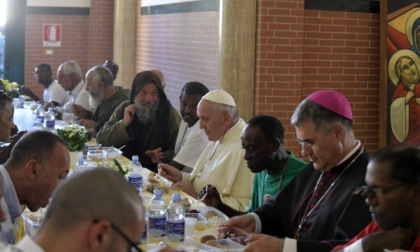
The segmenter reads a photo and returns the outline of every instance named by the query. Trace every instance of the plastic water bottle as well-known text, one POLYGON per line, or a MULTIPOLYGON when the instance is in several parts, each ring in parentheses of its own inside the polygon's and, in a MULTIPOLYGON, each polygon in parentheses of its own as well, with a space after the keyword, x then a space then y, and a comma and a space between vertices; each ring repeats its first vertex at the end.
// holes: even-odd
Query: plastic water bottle
POLYGON ((23 95, 19 95, 19 99, 18 97, 19 102, 17 104, 15 108, 24 108, 24 97, 23 95))
POLYGON ((166 240, 168 245, 175 247, 179 245, 180 243, 184 241, 185 231, 185 209, 181 202, 181 197, 179 193, 173 193, 172 200, 168 206, 166 216, 166 240))
POLYGON ((85 143, 83 148, 82 151, 82 155, 84 159, 87 159, 87 156, 89 149, 88 143, 85 143))
POLYGON ((165 242, 166 224, 166 205, 162 197, 162 191, 158 189, 154 189, 154 195, 149 204, 148 209, 148 232, 147 236, 148 240, 148 244, 152 243, 158 243, 165 242))
POLYGON ((142 170, 142 166, 140 162, 139 157, 138 155, 133 155, 132 158, 132 162, 130 163, 130 167, 133 172, 140 173, 141 175, 142 170))
POLYGON ((48 111, 45 116, 46 124, 46 129, 50 131, 54 132, 55 124, 55 114, 52 107, 51 106, 48 110, 48 111))
POLYGON ((138 191, 141 191, 142 187, 142 180, 143 182, 142 173, 142 166, 139 160, 139 159, 138 155, 133 155, 132 157, 132 161, 129 166, 131 170, 128 174, 128 182, 134 186, 138 191))
POLYGON ((42 104, 38 104, 36 111, 35 109, 36 122, 43 124, 44 122, 44 110, 42 106, 42 104))
POLYGON ((83 156, 79 156, 77 159, 77 161, 74 167, 74 172, 78 172, 81 171, 95 167, 95 164, 92 163, 87 161, 83 156))
POLYGON ((74 172, 82 171, 86 169, 87 168, 85 163, 85 159, 81 156, 77 158, 77 161, 74 167, 74 172))
POLYGON ((44 111, 42 107, 42 104, 38 104, 37 108, 34 112, 34 119, 33 128, 34 130, 43 129, 44 117, 44 111))

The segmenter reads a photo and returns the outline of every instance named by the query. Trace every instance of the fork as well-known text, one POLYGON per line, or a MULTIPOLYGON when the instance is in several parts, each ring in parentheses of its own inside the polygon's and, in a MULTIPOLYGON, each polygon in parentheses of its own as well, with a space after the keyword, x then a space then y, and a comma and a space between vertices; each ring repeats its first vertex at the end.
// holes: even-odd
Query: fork
POLYGON ((197 199, 197 201, 196 205, 198 206, 198 204, 202 202, 206 197, 208 193, 208 191, 212 189, 213 187, 214 186, 210 186, 206 191, 206 192, 202 197, 197 199))

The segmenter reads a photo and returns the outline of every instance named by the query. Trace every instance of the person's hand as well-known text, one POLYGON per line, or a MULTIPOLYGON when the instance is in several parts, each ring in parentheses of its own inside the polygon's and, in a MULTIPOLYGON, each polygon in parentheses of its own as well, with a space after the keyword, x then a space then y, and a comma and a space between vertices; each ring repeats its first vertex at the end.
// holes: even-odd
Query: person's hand
POLYGON ((245 215, 233 217, 221 225, 223 227, 236 227, 241 229, 249 233, 251 233, 255 231, 256 224, 253 216, 249 214, 245 214, 245 215))
POLYGON ((53 103, 51 102, 46 102, 48 103, 44 103, 44 108, 43 106, 44 110, 45 111, 49 111, 47 110, 51 107, 54 108, 55 107, 53 103))
POLYGON ((88 129, 94 129, 96 128, 96 124, 97 124, 95 121, 86 119, 82 119, 78 121, 78 123, 88 129))
POLYGON ((200 199, 205 196, 204 200, 203 201, 206 205, 211 206, 216 208, 220 208, 219 207, 222 203, 219 192, 218 193, 217 188, 212 185, 208 184, 199 191, 198 198, 200 199))
POLYGON ((245 241, 247 243, 247 247, 245 248, 244 252, 254 252, 263 251, 261 252, 271 251, 282 252, 283 250, 284 244, 284 240, 271 236, 263 234, 253 234, 248 237, 245 241))
POLYGON ((30 96, 34 94, 32 90, 25 86, 21 86, 20 88, 20 92, 24 95, 30 96))
POLYGON ((79 125, 81 125, 85 127, 88 133, 89 137, 89 139, 91 138, 95 138, 97 133, 96 130, 97 122, 96 122, 92 120, 84 119, 82 119, 78 121, 79 125))
POLYGON ((87 110, 80 105, 76 104, 72 104, 72 111, 74 115, 75 116, 79 118, 84 118, 86 116, 87 110))
POLYGON ((130 105, 126 107, 124 111, 124 115, 123 122, 125 127, 130 126, 132 122, 136 113, 135 105, 134 104, 130 104, 130 105))
POLYGON ((159 165, 158 163, 158 174, 175 183, 181 181, 182 177, 182 175, 181 171, 180 171, 174 167, 164 163, 160 163, 159 165))
POLYGON ((363 238, 362 242, 363 246, 363 250, 366 252, 373 251, 382 251, 385 249, 410 249, 414 241, 415 237, 415 233, 410 229, 406 229, 398 227, 393 229, 389 230, 380 231, 369 235, 363 238))
POLYGON ((145 153, 151 160, 154 164, 158 164, 161 163, 164 157, 164 155, 162 151, 162 148, 156 148, 158 149, 148 150, 145 153))
POLYGON ((190 183, 180 181, 182 182, 178 182, 173 185, 172 188, 176 190, 180 190, 194 198, 197 198, 198 196, 198 194, 190 183))
POLYGON ((40 99, 32 90, 25 86, 21 86, 23 87, 20 87, 20 92, 24 95, 31 97, 34 101, 39 101, 40 99))

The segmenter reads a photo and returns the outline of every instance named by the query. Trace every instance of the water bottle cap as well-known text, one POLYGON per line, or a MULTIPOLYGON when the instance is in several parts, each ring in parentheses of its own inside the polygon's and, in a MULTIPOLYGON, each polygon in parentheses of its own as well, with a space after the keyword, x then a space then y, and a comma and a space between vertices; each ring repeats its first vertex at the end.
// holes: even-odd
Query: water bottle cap
POLYGON ((132 161, 139 161, 139 156, 137 155, 133 155, 132 157, 132 161))
POLYGON ((174 193, 172 196, 172 201, 181 201, 181 195, 178 193, 174 193))
POLYGON ((162 190, 158 189, 154 189, 154 195, 157 196, 161 196, 162 194, 162 190))

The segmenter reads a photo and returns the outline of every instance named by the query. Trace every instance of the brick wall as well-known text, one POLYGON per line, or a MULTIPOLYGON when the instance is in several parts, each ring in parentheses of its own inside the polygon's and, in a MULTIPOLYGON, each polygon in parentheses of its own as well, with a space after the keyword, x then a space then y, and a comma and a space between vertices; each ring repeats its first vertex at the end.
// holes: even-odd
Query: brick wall
MULTIPOLYGON (((303 62, 304 40, 304 16, 303 5, 304 1, 264 1, 258 1, 257 26, 256 64, 255 103, 255 114, 269 114, 278 118, 285 125, 285 144, 288 149, 292 147, 297 147, 294 142, 294 129, 290 124, 290 118, 296 106, 302 99, 303 62)), ((295 149, 293 149, 296 154, 299 152, 295 149)))
POLYGON ((266 113, 275 116, 281 120, 286 129, 286 147, 297 154, 301 152, 295 140, 294 128, 290 124, 290 118, 297 104, 310 93, 320 89, 334 89, 342 92, 349 98, 355 117, 354 124, 355 134, 369 151, 378 149, 379 138, 379 14, 373 14, 304 10, 304 1, 289 1, 261 0, 258 3, 257 26, 256 87, 256 114, 266 113))
MULTIPOLYGON (((361 140, 369 151, 377 149, 379 140, 379 55, 379 14, 304 10, 304 0, 289 1, 283 0, 258 0, 257 27, 255 92, 255 114, 265 113, 278 117, 286 127, 286 146, 297 154, 301 151, 295 141, 295 130, 290 124, 290 118, 298 103, 310 93, 320 89, 333 89, 340 90, 349 98, 355 115, 354 126, 356 137, 361 140)), ((166 93, 177 107, 179 89, 185 81, 198 79, 212 88, 217 87, 217 62, 218 16, 218 12, 204 13, 192 13, 168 14, 138 16, 137 69, 140 70, 153 67, 161 68, 167 77, 168 86, 166 93)))
POLYGON ((26 21, 26 46, 25 75, 25 85, 32 89, 39 97, 42 97, 43 88, 41 85, 37 84, 34 75, 34 68, 41 63, 47 63, 51 65, 54 77, 55 79, 57 68, 63 61, 72 59, 78 62, 83 71, 87 68, 88 54, 89 16, 73 16, 67 15, 63 16, 53 15, 29 15, 28 13, 26 21), (61 24, 62 32, 62 43, 61 47, 42 47, 42 29, 44 23, 56 23, 61 24), (46 50, 52 50, 53 54, 49 55, 46 54, 46 50))
POLYGON ((89 24, 89 50, 88 63, 89 67, 96 65, 102 64, 105 60, 109 59, 113 60, 113 42, 114 20, 114 0, 95 0, 91 2, 89 24))
MULTIPOLYGON (((310 93, 316 90, 329 88, 339 90, 347 96, 351 102, 355 117, 354 125, 356 137, 361 140, 369 152, 378 149, 379 138, 379 15, 358 13, 304 10, 304 0, 289 1, 283 0, 258 0, 257 25, 255 105, 255 114, 267 113, 277 117, 286 125, 286 146, 298 155, 299 149, 295 141, 294 129, 290 124, 290 118, 297 104, 310 93)), ((178 107, 179 90, 185 82, 193 80, 201 81, 211 89, 217 88, 218 62, 218 46, 219 12, 196 12, 141 16, 138 6, 136 71, 152 68, 159 68, 165 73, 167 81, 167 93, 174 106, 178 107)), ((100 63, 106 58, 112 58, 112 35, 113 0, 98 0, 91 3, 90 16, 27 15, 25 83, 36 88, 41 94, 41 87, 35 84, 33 69, 40 62, 51 63, 54 73, 62 60, 73 59, 79 61, 83 70, 100 63), (41 31, 43 23, 63 23, 63 47, 54 49, 54 55, 45 55, 45 50, 42 46, 41 31)))
POLYGON ((113 32, 114 0, 96 0, 91 2, 90 12, 89 15, 62 15, 40 14, 27 14, 26 23, 26 41, 25 80, 25 85, 31 88, 38 96, 42 97, 43 87, 35 82, 34 71, 35 66, 41 63, 47 63, 51 65, 55 79, 57 69, 60 64, 67 60, 76 60, 79 64, 82 70, 83 74, 90 68, 95 65, 101 64, 105 59, 112 59, 113 55, 113 32), (42 28, 44 23, 57 23, 62 25, 62 47, 42 47, 42 28), (45 50, 52 50, 53 55, 47 55, 45 50))
POLYGON ((140 15, 139 11, 137 22, 137 54, 136 71, 141 71, 146 69, 155 68, 161 69, 165 76, 166 80, 166 87, 165 92, 175 107, 179 108, 179 93, 182 85, 189 81, 199 81, 206 85, 209 89, 215 89, 218 85, 217 81, 218 77, 218 22, 219 16, 218 12, 196 12, 156 15, 140 15))

